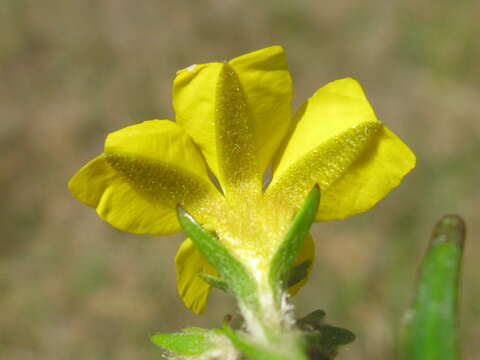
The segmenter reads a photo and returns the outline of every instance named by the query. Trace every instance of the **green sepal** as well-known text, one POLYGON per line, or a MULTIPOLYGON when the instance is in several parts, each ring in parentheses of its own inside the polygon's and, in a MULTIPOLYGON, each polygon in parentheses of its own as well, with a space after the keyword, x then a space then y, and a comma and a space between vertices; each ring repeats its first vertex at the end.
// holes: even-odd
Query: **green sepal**
POLYGON ((300 282, 308 275, 308 271, 311 265, 312 265, 312 261, 307 260, 294 267, 291 270, 287 283, 287 287, 290 287, 295 285, 300 282))
POLYGON ((309 332, 304 335, 309 345, 317 345, 325 349, 334 349, 340 346, 348 344, 355 340, 355 335, 349 330, 333 326, 327 324, 323 324, 315 331, 309 332))
POLYGON ((297 320, 296 322, 296 326, 300 329, 306 331, 313 331, 317 330, 323 325, 323 321, 326 315, 325 311, 321 310, 315 310, 304 317, 297 320))
POLYGON ((200 355, 216 347, 211 341, 211 332, 203 329, 195 328, 184 329, 183 333, 161 333, 151 336, 150 339, 154 344, 178 355, 191 356, 200 355))
POLYGON ((230 290, 227 282, 220 278, 206 273, 199 273, 198 276, 207 283, 213 286, 214 287, 226 292, 230 290))
POLYGON ((317 360, 326 360, 333 359, 337 353, 337 347, 348 344, 355 340, 355 335, 349 330, 325 324, 324 321, 326 315, 323 310, 317 310, 296 321, 296 325, 302 332, 306 346, 310 359, 317 360))
POLYGON ((287 287, 293 264, 302 246, 316 215, 320 200, 320 189, 317 184, 309 193, 302 206, 296 215, 291 225, 278 249, 275 254, 272 261, 269 274, 269 280, 275 295, 277 302, 279 302, 283 290, 287 287))
POLYGON ((465 226, 463 220, 457 215, 446 215, 438 222, 434 230, 429 247, 423 259, 419 276, 416 295, 413 305, 407 316, 407 322, 404 335, 404 347, 403 358, 411 360, 454 360, 459 359, 459 344, 457 314, 459 286, 459 280, 465 236, 465 226))
POLYGON ((255 311, 259 311, 259 306, 257 284, 255 280, 245 268, 224 246, 215 235, 206 230, 189 214, 184 209, 179 206, 177 210, 178 219, 184 231, 207 261, 222 275, 224 280, 232 291, 238 297, 250 308, 255 311))

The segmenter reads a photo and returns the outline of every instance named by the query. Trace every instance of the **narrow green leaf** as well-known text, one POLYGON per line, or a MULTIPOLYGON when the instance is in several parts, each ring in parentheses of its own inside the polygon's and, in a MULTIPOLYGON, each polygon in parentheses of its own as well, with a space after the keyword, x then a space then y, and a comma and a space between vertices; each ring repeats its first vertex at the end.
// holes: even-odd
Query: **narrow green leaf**
POLYGON ((308 270, 312 263, 311 261, 307 260, 292 268, 288 279, 287 286, 288 287, 294 286, 295 285, 303 280, 308 274, 308 270))
POLYGON ((226 292, 230 291, 229 290, 229 287, 227 282, 220 278, 206 273, 199 273, 198 276, 207 283, 213 286, 214 287, 226 292))
POLYGON ((407 325, 405 330, 404 359, 413 360, 454 360, 459 359, 457 312, 459 287, 459 279, 465 234, 465 226, 463 220, 457 215, 446 215, 438 222, 434 230, 430 245, 424 257, 420 272, 416 296, 411 310, 407 315, 407 325))
POLYGON ((202 332, 182 333, 160 334, 156 334, 150 337, 150 340, 155 344, 171 352, 181 355, 193 356, 194 355, 199 355, 213 348, 214 346, 209 340, 209 331, 202 332))
POLYGON ((189 214, 183 208, 177 207, 177 216, 182 227, 187 235, 210 264, 221 274, 231 290, 248 306, 253 310, 258 311, 259 307, 256 281, 245 268, 225 247, 216 236, 206 230, 189 214))
POLYGON ((296 215, 284 239, 280 245, 273 258, 269 276, 271 285, 274 290, 277 301, 280 301, 280 296, 283 290, 288 286, 288 282, 294 261, 304 242, 318 209, 320 198, 320 189, 317 184, 310 192, 299 211, 296 215))

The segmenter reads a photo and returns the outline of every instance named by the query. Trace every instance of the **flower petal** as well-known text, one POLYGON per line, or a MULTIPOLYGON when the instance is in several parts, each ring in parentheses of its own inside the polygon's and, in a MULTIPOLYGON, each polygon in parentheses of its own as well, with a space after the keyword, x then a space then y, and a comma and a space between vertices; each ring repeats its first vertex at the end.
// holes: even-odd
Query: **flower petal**
POLYGON ((183 126, 202 151, 212 171, 219 179, 226 192, 240 182, 253 179, 256 185, 261 186, 262 177, 277 148, 287 132, 290 124, 292 87, 284 53, 281 47, 275 46, 256 51, 239 57, 225 63, 215 63, 193 66, 179 72, 174 83, 174 105, 177 117, 177 122, 183 126))
POLYGON ((292 83, 283 47, 278 46, 272 46, 240 56, 229 61, 230 65, 238 75, 241 84, 250 110, 252 112, 255 141, 257 149, 257 161, 262 174, 271 162, 280 144, 287 134, 292 120, 291 98, 293 94, 292 83))
POLYGON ((191 240, 188 238, 180 245, 175 259, 177 279, 177 287, 179 295, 187 308, 197 314, 203 314, 212 286, 207 283, 198 276, 199 273, 206 273, 215 276, 219 275, 196 248, 191 240))
POLYGON ((106 139, 105 152, 84 166, 69 182, 70 191, 81 201, 94 208, 101 217, 115 227, 125 231, 158 235, 164 235, 181 231, 176 217, 176 206, 180 204, 201 221, 207 221, 210 214, 202 210, 203 205, 214 203, 219 195, 209 180, 203 160, 182 128, 173 122, 165 120, 152 120, 125 128, 110 134, 106 139))
POLYGON ((317 220, 325 221, 343 218, 363 212, 368 210, 384 197, 393 189, 399 185, 405 175, 415 167, 416 160, 415 156, 406 144, 401 141, 395 134, 383 125, 378 133, 342 176, 332 185, 323 198, 323 206, 321 206, 317 215, 317 220))
POLYGON ((267 191, 267 197, 275 201, 278 206, 284 206, 295 209, 315 183, 319 183, 322 193, 322 198, 316 221, 343 218, 369 209, 400 183, 401 179, 415 166, 415 156, 403 142, 377 120, 375 115, 359 84, 355 80, 347 78, 329 83, 308 100, 296 116, 297 126, 274 172, 273 179, 267 191))
POLYGON ((309 278, 315 257, 315 246, 312 235, 308 234, 304 241, 304 243, 294 263, 294 267, 306 261, 312 262, 307 271, 307 276, 302 280, 288 289, 291 296, 296 295, 301 288, 305 285, 309 278))

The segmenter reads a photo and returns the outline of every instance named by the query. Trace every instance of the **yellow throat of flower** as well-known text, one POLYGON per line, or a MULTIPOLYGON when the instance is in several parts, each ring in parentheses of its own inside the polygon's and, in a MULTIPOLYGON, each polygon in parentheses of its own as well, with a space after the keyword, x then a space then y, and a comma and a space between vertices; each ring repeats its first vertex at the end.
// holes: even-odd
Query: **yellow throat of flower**
POLYGON ((217 235, 224 245, 243 263, 248 267, 254 277, 260 282, 266 278, 271 260, 289 226, 292 217, 291 212, 277 207, 273 208, 264 198, 261 190, 250 183, 243 183, 235 192, 230 194, 218 209, 217 222, 214 227, 217 235))

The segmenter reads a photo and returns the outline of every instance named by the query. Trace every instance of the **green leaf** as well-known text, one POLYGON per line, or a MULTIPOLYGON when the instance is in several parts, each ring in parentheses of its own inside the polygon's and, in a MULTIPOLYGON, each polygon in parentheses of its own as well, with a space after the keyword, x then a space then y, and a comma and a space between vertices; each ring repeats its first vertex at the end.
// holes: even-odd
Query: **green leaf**
POLYGON ((186 355, 188 356, 199 355, 215 347, 210 341, 210 334, 207 330, 203 332, 199 331, 194 332, 189 332, 165 334, 156 334, 150 337, 150 340, 155 344, 167 350, 180 355, 186 355))
POLYGON ((178 220, 187 235, 210 264, 221 274, 231 290, 250 308, 255 311, 259 311, 258 293, 256 281, 245 268, 225 247, 216 236, 206 230, 189 214, 182 208, 178 206, 177 211, 178 220))
POLYGON ((452 360, 459 359, 457 312, 459 287, 459 280, 465 233, 465 226, 463 220, 455 215, 446 215, 438 222, 434 230, 431 242, 422 262, 415 300, 411 310, 407 315, 407 325, 405 329, 404 359, 413 360, 452 360))
POLYGON ((280 245, 273 258, 269 275, 270 283, 273 289, 277 301, 279 302, 283 290, 287 287, 293 264, 296 257, 302 246, 317 212, 320 199, 320 189, 317 184, 310 192, 299 211, 296 215, 284 239, 280 245))
POLYGON ((207 283, 213 286, 214 287, 226 292, 230 291, 229 290, 229 287, 227 282, 220 278, 206 273, 199 273, 198 276, 207 283))
POLYGON ((288 279, 287 286, 288 287, 294 286, 295 285, 304 279, 308 274, 308 270, 312 263, 311 261, 307 260, 292 268, 288 279))

